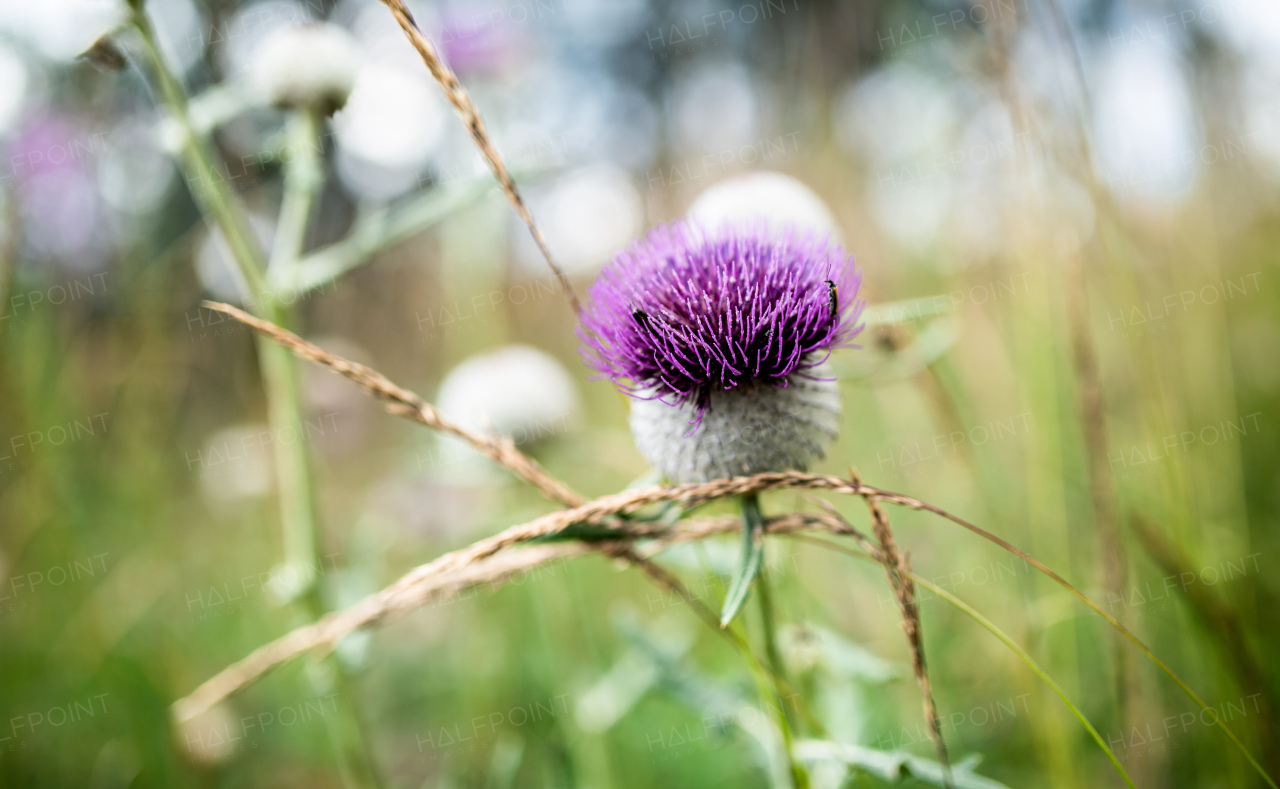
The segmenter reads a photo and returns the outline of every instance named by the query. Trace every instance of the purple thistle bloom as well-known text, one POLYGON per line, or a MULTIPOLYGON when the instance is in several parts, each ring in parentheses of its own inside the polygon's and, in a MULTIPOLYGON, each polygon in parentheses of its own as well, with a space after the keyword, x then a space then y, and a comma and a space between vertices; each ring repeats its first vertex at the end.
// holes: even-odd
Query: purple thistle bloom
POLYGON ((840 246, 791 230, 777 236, 757 227, 710 235, 684 222, 657 227, 618 256, 606 267, 590 290, 591 304, 584 313, 579 335, 588 345, 582 351, 587 364, 634 396, 697 408, 696 426, 711 403, 712 392, 758 383, 786 387, 792 375, 823 364, 832 349, 850 346, 862 327, 856 323, 866 303, 857 299, 861 278, 840 246))

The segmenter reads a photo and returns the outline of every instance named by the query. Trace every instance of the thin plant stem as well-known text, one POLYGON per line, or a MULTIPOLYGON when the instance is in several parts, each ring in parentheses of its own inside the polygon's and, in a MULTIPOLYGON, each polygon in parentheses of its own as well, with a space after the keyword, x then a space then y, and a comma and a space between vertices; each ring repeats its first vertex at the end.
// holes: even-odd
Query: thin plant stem
POLYGON ((757 591, 759 600, 766 655, 774 675, 782 679, 786 679, 785 668, 777 642, 775 619, 775 614, 770 583, 763 570, 757 581, 757 591))
POLYGON ((268 271, 269 278, 285 275, 297 265, 304 250, 306 233, 317 194, 323 183, 323 172, 320 145, 320 120, 313 110, 302 109, 290 113, 287 123, 286 146, 292 153, 285 166, 283 184, 283 194, 268 271))
POLYGON ((762 568, 764 555, 763 518, 760 512, 757 492, 749 491, 741 497, 743 518, 741 558, 740 566, 726 594, 722 607, 720 621, 721 627, 727 627, 733 620, 749 598, 751 590, 762 568))
POLYGON ((288 272, 271 271, 270 281, 277 288, 303 294, 326 285, 366 262, 379 252, 406 240, 454 213, 477 203, 494 188, 493 180, 487 177, 459 184, 438 185, 393 207, 362 208, 348 234, 340 240, 308 253, 288 272))
MULTIPOLYGON (((317 621, 328 612, 320 593, 315 568, 318 562, 318 523, 314 479, 306 436, 305 413, 298 361, 287 349, 258 334, 258 347, 267 390, 270 424, 276 438, 275 466, 277 471, 285 563, 294 570, 287 576, 298 580, 298 585, 290 590, 309 621, 317 621), (295 437, 292 441, 282 440, 286 434, 295 437)), ((321 119, 310 109, 292 111, 287 122, 287 145, 294 151, 284 170, 282 199, 268 273, 290 275, 304 253, 307 231, 318 192, 323 185, 323 165, 320 135, 321 119)), ((350 690, 350 680, 337 655, 325 656, 308 674, 314 689, 321 694, 334 685, 339 686, 340 714, 324 718, 337 757, 344 787, 377 787, 379 782, 350 690)), ((290 325, 297 320, 294 305, 274 297, 265 310, 290 325)))
POLYGON ((778 728, 793 785, 797 789, 807 789, 810 785, 808 772, 795 754, 795 740, 785 713, 785 700, 797 699, 796 708, 803 713, 815 731, 826 737, 824 727, 786 680, 759 659, 746 637, 733 626, 723 626, 715 614, 688 591, 687 587, 668 571, 650 560, 642 557, 628 547, 616 550, 616 555, 630 561, 642 569, 654 582, 680 597, 707 626, 728 639, 747 665, 762 702, 770 711, 777 710, 773 716, 778 728))
POLYGON ((21 225, 19 221, 19 212, 17 191, 0 190, 0 208, 3 212, 0 218, 7 227, 7 236, 0 245, 0 304, 6 303, 8 294, 16 277, 16 267, 20 240, 19 236, 21 225))
MULTIPOLYGON (((302 609, 314 622, 326 613, 314 589, 316 546, 314 500, 307 451, 297 362, 289 351, 259 334, 257 341, 260 368, 268 403, 268 418, 277 443, 274 457, 279 493, 285 560, 298 584, 287 592, 302 602, 302 609), (295 438, 284 442, 286 431, 295 438)), ((137 4, 132 19, 157 84, 160 99, 183 133, 181 156, 191 192, 202 211, 215 220, 247 289, 246 302, 268 319, 278 324, 293 325, 292 309, 279 303, 269 286, 261 262, 261 255, 243 209, 215 169, 212 150, 190 119, 186 94, 157 46, 154 30, 141 4, 137 4)), ((317 119, 308 112, 291 119, 290 136, 298 149, 287 174, 277 239, 272 252, 271 269, 291 268, 300 257, 315 192, 321 181, 317 142, 317 119)), ((344 698, 344 725, 326 717, 345 786, 353 787, 378 785, 352 709, 344 698)), ((324 691, 313 676, 313 688, 324 691)), ((327 666, 340 674, 339 665, 327 666)))
POLYGON ((489 135, 479 110, 452 70, 440 57, 434 45, 421 31, 403 0, 382 0, 422 59, 425 65, 461 118, 478 150, 485 159, 512 205, 529 230, 534 241, 557 280, 575 314, 581 314, 581 305, 572 285, 562 268, 556 263, 543 235, 489 135))
MULTIPOLYGON (((248 303, 275 323, 290 323, 291 315, 273 298, 262 270, 261 256, 241 207, 226 186, 226 180, 218 175, 206 140, 198 133, 190 119, 186 94, 159 50, 150 20, 139 4, 132 17, 157 85, 160 99, 184 135, 181 154, 191 192, 202 209, 213 218, 249 291, 248 303)), ((307 579, 315 552, 312 524, 314 517, 309 481, 299 469, 299 460, 306 462, 296 366, 288 351, 260 337, 258 344, 261 371, 268 402, 268 419, 277 438, 275 459, 280 495, 286 562, 293 568, 299 579, 307 579), (287 429, 296 439, 286 445, 282 437, 287 429)), ((272 258, 296 258, 300 250, 310 200, 302 198, 296 176, 292 190, 286 189, 286 207, 281 216, 294 217, 276 246, 272 258), (300 223, 295 217, 305 215, 300 223)))
POLYGON ((217 172, 206 139, 194 128, 187 111, 187 98, 180 83, 165 61, 157 45, 154 30, 141 4, 137 4, 131 19, 143 42, 143 50, 157 84, 159 98, 178 126, 183 137, 181 154, 190 190, 199 205, 207 215, 211 216, 223 235, 239 272, 252 297, 266 301, 269 291, 262 269, 262 255, 253 236, 244 212, 226 185, 226 179, 217 172))
MULTIPOLYGON (((315 583, 317 531, 314 488, 306 439, 304 407, 297 361, 287 349, 259 335, 258 345, 268 402, 269 421, 276 439, 275 465, 278 481, 285 562, 299 581, 292 593, 308 597, 315 583)), ((291 112, 288 122, 288 143, 294 153, 285 167, 283 197, 268 272, 290 272, 301 258, 312 207, 323 177, 319 146, 319 119, 309 109, 291 112)), ((296 323, 294 306, 274 298, 264 307, 286 324, 296 323)))
MULTIPOLYGON (((770 671, 758 671, 757 682, 762 699, 770 709, 776 709, 774 716, 783 744, 793 785, 798 789, 807 789, 809 782, 808 773, 796 756, 794 746, 795 740, 785 708, 785 702, 780 689, 785 680, 781 656, 777 644, 773 610, 763 570, 756 574, 757 592, 759 596, 763 637, 766 657, 770 671), (776 706, 768 703, 771 695, 776 702, 776 706), (769 675, 774 679, 768 682, 769 675)), ((764 520, 760 506, 758 494, 751 493, 741 497, 743 516, 743 538, 748 545, 756 539, 763 540, 764 520)))
POLYGON ((315 581, 316 544, 314 494, 305 439, 305 428, 301 404, 301 390, 298 371, 290 353, 268 342, 260 341, 258 347, 267 400, 269 425, 276 438, 276 450, 273 455, 278 487, 284 560, 297 584, 287 593, 287 597, 307 596, 315 581))

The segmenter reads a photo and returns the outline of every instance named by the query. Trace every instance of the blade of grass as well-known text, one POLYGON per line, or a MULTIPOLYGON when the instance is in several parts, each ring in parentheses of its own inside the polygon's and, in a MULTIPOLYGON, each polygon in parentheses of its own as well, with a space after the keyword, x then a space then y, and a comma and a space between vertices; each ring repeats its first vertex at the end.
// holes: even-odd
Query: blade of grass
POLYGON ((948 592, 910 572, 909 577, 922 586, 931 590, 973 619, 994 635, 1021 659, 1028 667, 1035 674, 1051 688, 1086 729, 1114 766, 1129 787, 1135 786, 1113 752, 1087 718, 1070 700, 1058 684, 1036 663, 1033 658, 995 624, 964 602, 948 592))
POLYGON ((1235 733, 1225 726, 1216 710, 1201 699, 1188 684, 1135 635, 1115 618, 1109 614, 1076 587, 1038 560, 999 537, 941 508, 896 494, 887 495, 880 491, 878 498, 936 514, 973 532, 1022 559, 1066 589, 1114 627, 1154 664, 1158 667, 1204 712, 1208 712, 1214 721, 1271 789, 1280 789, 1275 782, 1252 755, 1235 733))
MULTIPOLYGON (((1113 752, 1087 718, 1071 701, 1053 679, 1037 664, 1033 658, 995 624, 966 603, 948 592, 911 572, 899 571, 919 585, 931 590, 960 610, 990 632, 1013 652, 1043 681, 1055 692, 1072 713, 1078 719, 1105 754, 1128 786, 1136 787, 1113 752)), ((868 554, 845 547, 825 540, 805 537, 801 535, 788 535, 793 539, 816 544, 876 564, 882 564, 881 560, 868 554)))

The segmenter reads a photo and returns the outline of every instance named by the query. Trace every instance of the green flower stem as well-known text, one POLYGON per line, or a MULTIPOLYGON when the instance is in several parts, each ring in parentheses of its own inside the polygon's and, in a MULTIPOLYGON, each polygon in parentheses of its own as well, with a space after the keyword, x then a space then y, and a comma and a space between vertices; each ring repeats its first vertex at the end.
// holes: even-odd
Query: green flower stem
POLYGON ((785 667, 777 643, 776 629, 774 621, 774 612, 771 589, 766 575, 767 569, 758 576, 757 585, 765 645, 766 656, 774 676, 781 680, 786 681, 785 667))
POLYGON ((289 155, 285 165, 282 202, 268 270, 268 280, 287 273, 300 261, 313 205, 324 178, 323 165, 321 158, 320 120, 313 111, 299 110, 290 113, 287 126, 285 150, 289 155))
MULTIPOLYGON (((273 454, 278 488, 285 564, 294 570, 289 576, 297 579, 297 585, 288 591, 288 598, 306 597, 315 587, 316 569, 315 504, 302 409, 299 373, 290 351, 260 336, 257 342, 261 372, 264 380, 270 426, 276 438, 276 450, 273 454)), ((291 309, 272 309, 279 324, 293 331, 291 309)))
MULTIPOLYGON (((380 786, 356 707, 353 687, 337 656, 330 654, 308 667, 308 678, 317 697, 334 695, 336 714, 323 717, 337 767, 344 787, 374 788, 380 786)), ((312 621, 320 615, 314 611, 312 621)), ((308 604, 315 599, 308 598, 308 604)))
MULTIPOLYGON (((285 560, 301 583, 293 592, 302 597, 310 596, 315 584, 317 529, 314 487, 305 435, 305 420, 298 362, 288 350, 258 334, 258 347, 267 394, 269 419, 276 441, 275 465, 280 493, 281 520, 285 560), (283 436, 294 436, 292 441, 284 441, 283 436)), ((311 111, 301 110, 291 113, 288 124, 288 144, 294 153, 285 166, 283 197, 268 271, 291 271, 301 257, 312 207, 323 180, 323 171, 320 159, 319 120, 311 111)), ((273 298, 264 307, 277 323, 295 332, 296 316, 292 304, 273 298)), ((317 615, 323 614, 323 605, 313 606, 317 615)))
POLYGON ((17 197, 0 189, 0 209, 5 213, 0 217, 8 226, 9 238, 0 240, 0 308, 6 303, 8 294, 14 282, 18 249, 18 234, 17 197))
POLYGON ((225 178, 216 171, 207 140, 194 129, 189 116, 185 92, 160 53, 149 18, 138 3, 133 14, 133 24, 140 34, 145 55, 151 67, 162 102, 177 124, 183 136, 181 155, 188 178, 189 188, 203 212, 212 217, 224 236, 238 269, 250 291, 256 298, 267 301, 268 289, 262 269, 262 256, 252 234, 244 212, 227 186, 225 178))
MULTIPOLYGON (((294 435, 293 442, 278 441, 275 462, 280 494, 281 518, 286 565, 292 566, 301 585, 291 590, 312 623, 327 613, 314 570, 318 561, 314 482, 306 439, 299 361, 284 347, 258 334, 258 346, 266 386, 270 424, 276 436, 294 435)), ((293 152, 285 165, 282 201, 268 271, 271 275, 292 273, 301 258, 312 209, 324 179, 320 134, 321 120, 310 110, 297 110, 289 115, 286 146, 293 152)), ((336 690, 341 714, 325 719, 344 787, 377 787, 379 783, 359 720, 347 674, 336 654, 331 654, 314 666, 309 676, 317 696, 336 690)), ((283 326, 295 331, 296 316, 293 304, 274 297, 265 309, 283 326)))
MULTIPOLYGON (((299 585, 285 592, 300 603, 299 610, 313 622, 326 613, 315 582, 316 554, 316 525, 314 495, 306 444, 300 381, 296 362, 287 350, 259 336, 257 344, 270 425, 277 438, 274 457, 279 489, 285 563, 292 568, 299 585), (293 441, 283 441, 284 435, 293 435, 293 441)), ((160 53, 149 18, 137 3, 132 20, 139 33, 163 103, 183 134, 181 157, 190 190, 204 214, 211 217, 223 235, 248 290, 246 307, 269 320, 292 330, 295 322, 292 308, 280 302, 264 274, 262 256, 242 208, 215 167, 209 143, 191 122, 186 93, 160 53)), ((284 197, 270 266, 272 270, 292 269, 300 257, 313 201, 322 181, 317 117, 309 113, 300 113, 290 120, 290 139, 297 151, 287 166, 284 197)), ((327 657, 312 674, 311 684, 318 694, 326 693, 340 682, 341 714, 325 718, 345 787, 375 787, 378 783, 342 671, 335 656, 327 657)))
MULTIPOLYGON (((810 783, 807 771, 795 754, 795 740, 785 708, 785 699, 781 688, 787 687, 780 652, 777 645, 772 603, 762 568, 755 575, 760 603, 762 627, 769 670, 765 671, 760 661, 751 654, 757 670, 753 671, 764 704, 772 711, 782 739, 793 785, 797 789, 808 789, 810 783), (775 704, 769 704, 771 696, 775 704)), ((763 540, 764 517, 760 508, 758 495, 753 493, 741 497, 743 512, 743 531, 745 540, 752 540, 752 535, 759 534, 758 539, 763 540)), ((763 543, 759 553, 763 558, 763 543)))

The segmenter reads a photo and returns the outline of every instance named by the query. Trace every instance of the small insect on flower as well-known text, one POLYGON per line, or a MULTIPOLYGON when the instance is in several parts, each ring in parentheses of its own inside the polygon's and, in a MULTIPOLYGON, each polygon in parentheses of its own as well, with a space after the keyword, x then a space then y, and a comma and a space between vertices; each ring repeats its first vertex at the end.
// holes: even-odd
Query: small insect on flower
POLYGON ((579 329, 585 362, 635 398, 630 423, 641 453, 669 478, 681 482, 804 467, 810 458, 821 456, 837 432, 840 403, 838 387, 818 369, 834 349, 854 346, 864 302, 856 300, 861 279, 843 249, 813 235, 789 229, 776 233, 756 224, 709 233, 691 224, 659 226, 608 264, 590 291, 591 300, 579 329))

